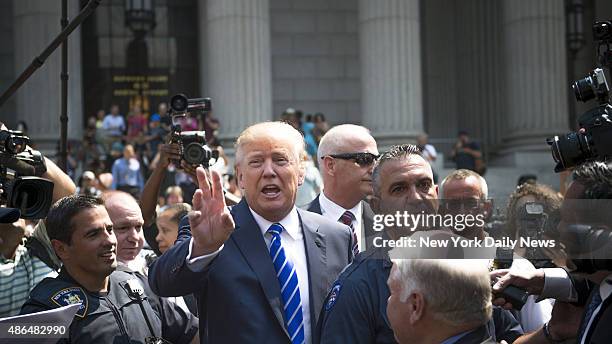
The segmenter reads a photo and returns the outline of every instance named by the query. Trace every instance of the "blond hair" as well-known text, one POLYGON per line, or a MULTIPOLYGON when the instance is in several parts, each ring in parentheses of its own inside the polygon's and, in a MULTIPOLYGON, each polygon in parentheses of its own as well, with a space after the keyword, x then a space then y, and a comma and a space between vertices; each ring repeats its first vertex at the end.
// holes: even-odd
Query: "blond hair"
POLYGON ((252 125, 245 129, 238 137, 235 145, 236 159, 237 166, 241 161, 243 157, 242 150, 244 146, 253 142, 262 137, 269 137, 273 138, 286 137, 290 139, 294 144, 294 154, 295 162, 300 162, 301 160, 302 152, 305 151, 305 142, 302 134, 290 125, 284 122, 276 121, 272 122, 263 122, 252 125))

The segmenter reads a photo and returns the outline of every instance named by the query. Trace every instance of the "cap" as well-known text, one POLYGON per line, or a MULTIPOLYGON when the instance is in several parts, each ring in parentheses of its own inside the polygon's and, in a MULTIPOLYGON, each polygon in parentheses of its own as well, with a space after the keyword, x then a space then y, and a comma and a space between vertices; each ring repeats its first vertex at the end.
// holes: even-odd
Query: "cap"
POLYGON ((150 121, 153 122, 159 122, 161 119, 160 115, 156 113, 152 115, 151 114, 150 121))
POLYGON ((16 208, 12 208, 0 207, 0 223, 12 223, 16 221, 20 218, 20 210, 16 208))

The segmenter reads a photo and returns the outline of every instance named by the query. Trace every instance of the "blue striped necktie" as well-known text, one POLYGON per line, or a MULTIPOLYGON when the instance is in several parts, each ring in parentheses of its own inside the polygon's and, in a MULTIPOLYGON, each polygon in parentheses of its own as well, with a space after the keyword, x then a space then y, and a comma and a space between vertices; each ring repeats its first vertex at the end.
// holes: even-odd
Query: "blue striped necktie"
POLYGON ((297 272, 293 264, 288 258, 282 245, 280 233, 284 230, 282 225, 278 223, 273 223, 267 231, 272 237, 270 248, 270 254, 277 276, 281 289, 281 294, 284 306, 285 322, 286 328, 293 344, 303 343, 305 339, 302 308, 297 272))

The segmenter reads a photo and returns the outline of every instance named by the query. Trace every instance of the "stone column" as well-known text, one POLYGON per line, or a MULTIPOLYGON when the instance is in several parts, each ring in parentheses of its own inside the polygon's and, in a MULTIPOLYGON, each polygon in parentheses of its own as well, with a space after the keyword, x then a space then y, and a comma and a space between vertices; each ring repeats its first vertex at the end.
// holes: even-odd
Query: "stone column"
POLYGON ((560 0, 503 0, 503 21, 505 66, 505 107, 508 124, 504 138, 506 161, 514 165, 552 164, 552 157, 544 158, 543 155, 549 155, 549 149, 545 142, 545 137, 568 131, 568 89, 567 80, 564 2, 560 0))
POLYGON ((207 27, 202 35, 206 35, 207 55, 207 74, 201 76, 203 84, 207 85, 208 95, 212 98, 214 115, 221 120, 220 136, 225 147, 229 147, 238 134, 249 125, 258 122, 272 119, 271 64, 269 7, 269 0, 208 0, 205 11, 207 27))
POLYGON ((468 131, 473 138, 480 142, 484 152, 488 154, 494 151, 501 142, 501 134, 505 125, 506 117, 504 113, 503 94, 503 74, 498 71, 504 67, 503 45, 501 43, 500 25, 501 13, 501 3, 496 0, 463 0, 457 4, 455 33, 456 45, 457 105, 459 129, 468 131))
MULTIPOLYGON (((455 0, 428 0, 423 2, 423 47, 425 51, 424 66, 424 86, 425 128, 431 139, 436 139, 445 141, 452 140, 456 136, 458 129, 458 93, 460 84, 456 81, 457 69, 457 58, 449 58, 449 54, 454 55, 457 48, 455 23, 458 19, 456 12, 458 5, 455 0)), ((434 145, 440 154, 448 154, 452 143, 439 141, 434 145)))
MULTIPOLYGON (((60 101, 61 45, 46 61, 22 86, 15 95, 17 102, 17 117, 26 122, 29 128, 29 137, 38 144, 38 148, 48 153, 55 152, 56 145, 60 138, 60 101)), ((60 32, 61 2, 57 1, 37 0, 13 0, 14 25, 15 77, 25 70, 32 60, 42 52, 60 32)), ((68 71, 69 75, 68 94, 68 139, 82 140, 83 132, 83 108, 80 28, 76 28, 68 38, 68 71)), ((80 8, 78 0, 69 0, 68 19, 76 17, 80 8)))
POLYGON ((363 109, 363 124, 370 129, 381 147, 409 141, 423 130, 423 115, 422 78, 419 0, 359 0, 359 29, 363 109))

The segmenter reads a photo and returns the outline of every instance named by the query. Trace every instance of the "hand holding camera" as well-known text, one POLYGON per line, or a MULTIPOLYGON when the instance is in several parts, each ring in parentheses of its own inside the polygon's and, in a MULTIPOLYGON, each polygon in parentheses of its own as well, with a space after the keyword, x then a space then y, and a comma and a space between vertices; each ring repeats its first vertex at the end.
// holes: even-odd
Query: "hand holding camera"
POLYGON ((182 161, 194 166, 201 166, 208 168, 212 159, 218 159, 218 152, 210 149, 206 144, 206 136, 204 131, 182 131, 180 120, 188 115, 194 115, 198 113, 206 113, 211 111, 212 107, 210 98, 196 98, 190 99, 183 94, 179 94, 172 97, 170 103, 172 119, 173 123, 171 131, 169 143, 176 144, 179 148, 179 152, 180 158, 173 158, 172 161, 176 166, 182 166, 182 161))

